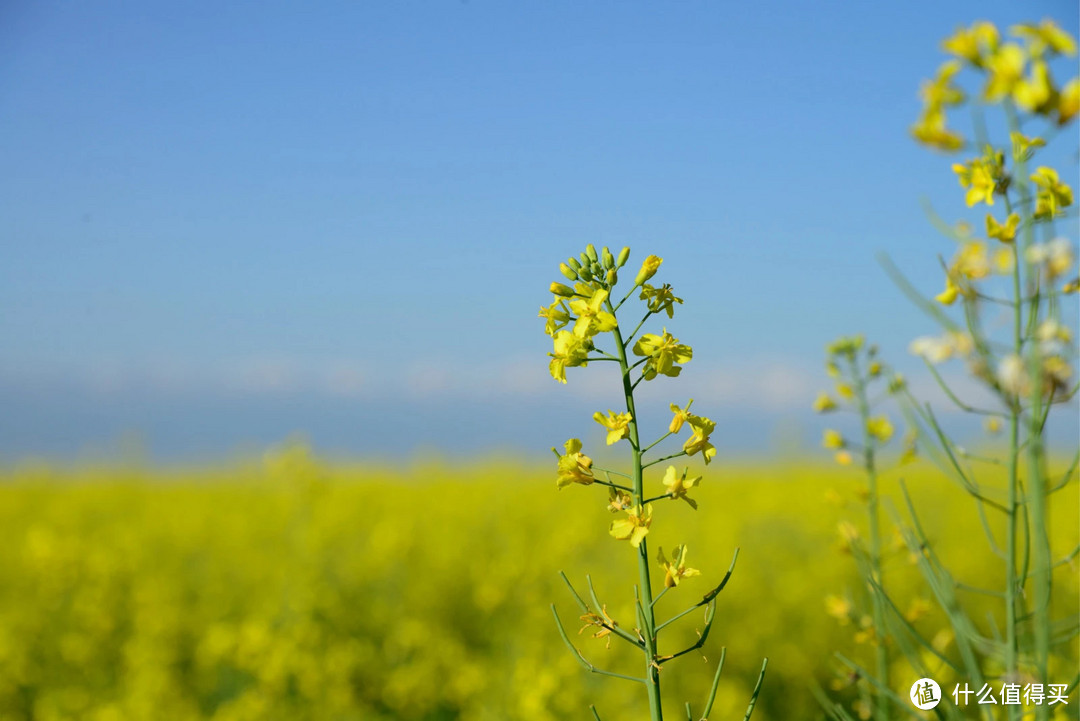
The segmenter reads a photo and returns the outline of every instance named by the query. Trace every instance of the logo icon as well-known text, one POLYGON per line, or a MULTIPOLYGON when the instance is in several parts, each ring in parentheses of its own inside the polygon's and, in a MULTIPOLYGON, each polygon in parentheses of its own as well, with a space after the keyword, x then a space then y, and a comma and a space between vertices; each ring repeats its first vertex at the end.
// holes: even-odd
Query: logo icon
POLYGON ((941 690, 938 684, 933 679, 927 678, 923 678, 916 681, 912 686, 910 692, 910 698, 913 705, 920 710, 927 710, 935 708, 939 703, 941 699, 941 690))

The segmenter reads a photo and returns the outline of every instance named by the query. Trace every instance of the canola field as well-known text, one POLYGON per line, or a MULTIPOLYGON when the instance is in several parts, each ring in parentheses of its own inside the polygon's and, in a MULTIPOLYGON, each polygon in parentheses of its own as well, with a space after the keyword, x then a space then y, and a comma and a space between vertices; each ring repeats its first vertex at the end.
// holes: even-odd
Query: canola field
MULTIPOLYGON (((522 720, 588 719, 592 702, 609 718, 634 718, 644 692, 638 685, 586 673, 558 638, 548 605, 554 601, 576 644, 592 663, 637 674, 640 656, 614 640, 576 633, 579 613, 557 573, 561 569, 580 587, 589 572, 610 616, 632 629, 634 549, 607 536, 606 496, 600 487, 555 489, 553 466, 527 467, 509 460, 382 466, 327 465, 297 445, 248 464, 188 472, 24 467, 4 472, 0 491, 0 719, 37 720, 205 719, 522 720)), ((763 657, 769 656, 769 672, 753 718, 765 721, 824 718, 812 688, 851 701, 835 652, 867 660, 870 647, 841 600, 862 594, 844 538, 863 529, 857 470, 798 463, 726 466, 717 462, 700 489, 700 513, 677 501, 659 504, 656 513, 673 519, 657 527, 654 542, 669 548, 686 540, 702 577, 686 579, 656 605, 662 619, 695 602, 723 576, 736 545, 742 549, 732 579, 720 597, 715 625, 699 659, 663 668, 664 699, 678 719, 685 699, 701 705, 722 645, 728 651, 713 719, 741 719, 763 657)), ((962 581, 1000 588, 1003 564, 989 551, 971 501, 932 469, 915 464, 902 470, 929 533, 962 581)), ((896 543, 886 561, 899 603, 944 653, 954 653, 944 622, 934 611, 906 549, 896 543)), ((1054 556, 1064 555, 1077 545, 1076 483, 1053 496, 1054 556)), ((1057 578, 1057 608, 1076 614, 1078 593, 1075 557, 1057 578)), ((703 620, 695 613, 681 620, 666 644, 691 644, 703 620)), ((1067 684, 1076 670, 1076 648, 1054 671, 1067 684)), ((899 509, 895 472, 884 479, 884 497, 899 509)), ((905 696, 911 670, 897 665, 895 677, 905 696)), ((963 596, 974 607, 993 600, 963 596)))

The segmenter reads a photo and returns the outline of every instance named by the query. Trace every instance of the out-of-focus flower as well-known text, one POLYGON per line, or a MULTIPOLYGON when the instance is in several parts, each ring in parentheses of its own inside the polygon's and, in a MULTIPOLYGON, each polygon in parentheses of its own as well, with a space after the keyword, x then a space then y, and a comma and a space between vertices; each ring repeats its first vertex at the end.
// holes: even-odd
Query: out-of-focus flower
POLYGON ((1022 48, 1014 43, 1007 43, 998 47, 985 61, 985 66, 988 72, 988 79, 983 91, 984 99, 990 102, 995 102, 1012 93, 1023 74, 1026 56, 1022 48))
POLYGON ((886 416, 877 416, 867 420, 866 425, 868 434, 882 443, 887 443, 892 437, 894 430, 892 425, 886 416))
POLYGON ((854 607, 851 601, 847 598, 834 595, 830 595, 825 597, 825 603, 826 613, 837 620, 842 625, 847 625, 851 622, 851 618, 854 611, 854 607))
POLYGON ((1012 243, 1015 239, 1016 234, 1020 219, 1018 214, 1012 212, 1006 219, 1005 224, 1000 224, 990 213, 986 217, 986 225, 988 237, 996 239, 1004 243, 1012 243))
POLYGON ((825 449, 840 449, 846 447, 846 442, 843 436, 840 432, 833 429, 827 429, 824 431, 822 444, 825 449))
POLYGON ((822 390, 818 395, 813 404, 813 410, 818 413, 825 413, 834 410, 838 407, 836 403, 828 393, 822 390))
POLYGON ((1028 376, 1022 359, 1017 354, 1011 354, 1001 360, 998 367, 997 377, 1001 388, 1012 395, 1026 395, 1028 387, 1028 376))
POLYGON ((961 27, 951 36, 942 42, 942 48, 947 52, 976 66, 982 66, 986 55, 995 51, 998 47, 1000 39, 998 29, 992 23, 984 21, 977 21, 968 28, 961 27))
POLYGON ((1059 237, 1046 244, 1034 244, 1027 249, 1026 258, 1030 264, 1043 266, 1046 272, 1052 280, 1062 276, 1070 271, 1074 261, 1072 245, 1067 239, 1059 237))
POLYGON ((1035 218, 1052 218, 1059 214, 1063 208, 1070 206, 1073 202, 1073 191, 1067 184, 1060 182, 1058 174, 1054 169, 1041 165, 1030 178, 1038 187, 1036 198, 1035 218))

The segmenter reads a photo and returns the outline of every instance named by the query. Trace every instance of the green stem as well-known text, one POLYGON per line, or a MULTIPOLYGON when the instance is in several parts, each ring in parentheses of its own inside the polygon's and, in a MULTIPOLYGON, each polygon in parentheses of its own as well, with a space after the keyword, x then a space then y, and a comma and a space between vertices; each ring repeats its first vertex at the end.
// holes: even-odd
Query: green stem
MULTIPOLYGON (((659 667, 657 660, 655 625, 647 543, 646 539, 642 539, 638 547, 639 590, 644 624, 643 634, 645 638, 646 674, 651 721, 662 721, 663 717, 660 688, 659 667)), ((637 418, 630 375, 630 366, 627 360, 625 346, 618 324, 613 331, 618 351, 627 411, 631 417, 629 424, 629 435, 633 456, 633 491, 636 504, 643 505, 644 498, 642 454, 640 448, 637 418)), ((615 313, 609 302, 609 312, 615 313)))
MULTIPOLYGON (((875 633, 875 661, 877 678, 885 688, 890 688, 888 650, 885 644, 887 635, 884 625, 884 612, 882 598, 885 588, 881 565, 881 542, 878 482, 875 458, 875 439, 869 432, 870 409, 867 399, 866 383, 859 371, 857 360, 853 355, 851 362, 852 375, 856 385, 856 393, 859 413, 862 423, 864 452, 863 456, 868 490, 867 508, 869 519, 869 560, 871 579, 875 588, 872 594, 873 618, 875 633)), ((878 702, 875 706, 875 721, 890 721, 890 705, 887 698, 879 694, 878 702)))

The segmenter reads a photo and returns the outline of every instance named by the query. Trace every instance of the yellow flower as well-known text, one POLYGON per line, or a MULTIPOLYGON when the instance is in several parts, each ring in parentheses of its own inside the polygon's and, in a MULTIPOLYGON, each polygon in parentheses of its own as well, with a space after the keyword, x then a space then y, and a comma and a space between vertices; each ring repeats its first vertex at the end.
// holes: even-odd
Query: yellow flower
POLYGON ((570 316, 561 298, 557 297, 549 307, 541 307, 539 317, 546 319, 545 332, 550 336, 554 336, 555 332, 566 325, 569 321, 570 316))
POLYGON ((853 389, 849 384, 842 382, 838 382, 836 385, 836 393, 842 398, 846 400, 850 400, 854 398, 855 394, 853 389))
POLYGON ((651 380, 659 374, 675 377, 681 373, 681 367, 677 363, 685 363, 691 361, 693 351, 689 346, 681 344, 664 329, 662 335, 658 336, 654 334, 643 334, 633 347, 634 355, 648 357, 643 370, 643 375, 646 380, 651 380))
POLYGON ((672 554, 672 558, 669 563, 663 552, 662 547, 658 548, 658 555, 657 559, 660 564, 665 570, 665 587, 670 588, 676 587, 682 578, 692 577, 700 575, 700 570, 685 567, 686 545, 681 545, 674 548, 672 554))
POLYGON ((965 98, 963 91, 952 83, 953 78, 961 68, 959 61, 952 60, 944 63, 940 66, 934 80, 924 81, 920 89, 920 96, 927 108, 938 108, 962 103, 965 98))
POLYGON ((562 383, 566 383, 565 368, 570 367, 587 367, 587 354, 593 347, 591 341, 580 338, 567 330, 561 330, 554 336, 554 352, 549 354, 552 359, 549 364, 549 370, 553 378, 562 383))
POLYGON ((944 112, 940 109, 930 108, 921 115, 918 122, 910 128, 911 135, 918 141, 932 148, 947 152, 955 151, 961 148, 964 143, 963 137, 957 133, 946 128, 946 120, 944 112))
POLYGON ((1077 45, 1071 35, 1060 28, 1051 19, 1043 19, 1038 26, 1027 23, 1014 26, 1010 28, 1010 33, 1015 36, 1024 38, 1028 41, 1030 53, 1034 56, 1041 57, 1048 49, 1054 53, 1069 56, 1075 55, 1077 51, 1077 45))
POLYGON ((1013 131, 1010 135, 1012 146, 1012 156, 1015 161, 1019 162, 1030 159, 1034 154, 1034 149, 1045 146, 1045 141, 1039 137, 1028 138, 1019 132, 1013 131))
POLYGON ((989 416, 984 421, 984 429, 987 433, 992 435, 1000 432, 1002 428, 1002 419, 996 416, 989 416))
POLYGON ((981 201, 985 202, 989 205, 993 205, 993 196, 1002 173, 1000 152, 971 160, 964 164, 955 164, 951 167, 957 175, 961 186, 968 189, 965 198, 966 204, 970 207, 981 201))
POLYGON ((609 531, 610 535, 619 540, 629 540, 636 549, 648 533, 652 520, 652 509, 651 504, 643 507, 637 505, 627 510, 627 518, 612 521, 609 531))
POLYGON ((582 442, 577 438, 568 440, 565 444, 565 454, 559 454, 555 448, 551 450, 558 456, 557 487, 560 489, 574 483, 585 485, 592 484, 595 479, 591 469, 593 460, 581 452, 582 442))
POLYGON ((635 286, 640 286, 655 275, 662 262, 662 258, 654 255, 649 255, 643 262, 641 269, 635 279, 635 286))
POLYGON ((868 374, 871 378, 875 378, 881 375, 883 368, 881 362, 877 361, 872 361, 868 367, 868 374))
POLYGON ((689 498, 687 494, 688 490, 698 485, 702 477, 687 478, 686 469, 680 476, 677 472, 675 466, 668 466, 662 482, 667 488, 666 493, 673 499, 682 499, 688 503, 692 508, 697 509, 697 502, 693 499, 689 498))
POLYGON ((833 617, 842 625, 849 625, 854 608, 853 605, 849 599, 833 595, 828 595, 825 599, 826 614, 833 617))
POLYGON ((841 337, 829 344, 826 349, 829 356, 842 355, 852 358, 865 342, 864 336, 860 334, 849 337, 841 337))
POLYGON ((609 409, 607 417, 599 412, 594 413, 593 417, 595 421, 607 429, 606 444, 611 445, 629 436, 629 425, 633 416, 628 412, 626 413, 616 414, 609 409))
POLYGON ((1029 77, 1020 79, 1013 90, 1013 97, 1019 107, 1032 112, 1045 113, 1053 107, 1054 93, 1053 84, 1049 74, 1049 70, 1045 62, 1040 60, 1033 62, 1029 77))
POLYGON ((823 437, 823 447, 827 449, 840 449, 845 447, 846 442, 841 433, 833 429, 825 429, 823 437))
POLYGON ((686 419, 692 430, 692 436, 684 444, 683 449, 690 457, 701 451, 703 459, 707 465, 716 454, 716 449, 710 442, 710 435, 715 429, 716 423, 707 418, 691 414, 686 419))
POLYGON ((642 286, 642 290, 639 298, 642 300, 647 300, 647 306, 650 311, 654 313, 666 312, 669 319, 673 317, 673 303, 683 304, 683 299, 674 296, 672 288, 669 284, 665 284, 659 288, 655 288, 651 285, 646 283, 642 286))
POLYGON ((1059 214, 1062 208, 1070 206, 1073 202, 1073 196, 1072 189, 1066 184, 1060 182, 1058 174, 1054 169, 1041 165, 1030 178, 1040 188, 1037 192, 1035 218, 1051 218, 1059 214))
POLYGON ((1075 294, 1080 292, 1080 276, 1064 284, 1061 292, 1064 294, 1075 294))
POLYGON ((851 453, 845 450, 841 450, 834 454, 834 459, 839 465, 846 466, 851 464, 853 460, 851 453))
POLYGON ((943 41, 942 48, 947 52, 978 66, 983 65, 983 55, 987 52, 993 52, 997 48, 999 41, 999 34, 997 29, 992 23, 984 21, 977 21, 969 28, 960 28, 950 37, 943 41))
POLYGON ((994 102, 1010 94, 1021 79, 1026 59, 1024 51, 1017 45, 1013 43, 1008 43, 999 47, 986 61, 986 67, 990 75, 984 90, 984 98, 988 101, 994 102))
POLYGON ((818 394, 818 395, 813 404, 813 410, 818 413, 825 413, 836 409, 838 404, 829 396, 827 392, 823 391, 818 394))
POLYGON ((601 309, 604 302, 608 298, 609 291, 604 289, 594 291, 590 299, 575 299, 570 302, 570 311, 576 315, 577 319, 574 326, 574 334, 580 338, 589 338, 601 332, 606 332, 615 328, 617 323, 614 315, 601 309))
POLYGON ((670 404, 670 409, 674 415, 669 427, 669 432, 676 435, 681 429, 684 423, 688 421, 690 416, 688 412, 694 400, 690 399, 686 407, 681 408, 675 404, 670 404))
POLYGON ((990 272, 990 266, 986 244, 981 242, 966 242, 962 246, 953 260, 951 268, 968 280, 978 280, 987 277, 990 272))
POLYGON ((1005 224, 999 224, 995 218, 989 213, 986 217, 986 221, 987 235, 1004 243, 1012 243, 1015 239, 1016 234, 1020 219, 1018 214, 1012 212, 1007 218, 1005 224))
POLYGON ((867 419, 866 426, 868 434, 882 443, 887 443, 893 435, 894 430, 892 425, 886 416, 878 416, 878 417, 867 419))
POLYGON ((935 296, 935 300, 945 305, 950 305, 954 303, 959 294, 960 288, 954 283, 952 275, 948 274, 946 277, 946 288, 942 292, 935 296))
POLYGON ((1060 92, 1058 100, 1058 117, 1057 121, 1058 125, 1063 125, 1068 122, 1080 112, 1080 79, 1075 78, 1068 82, 1060 92))

